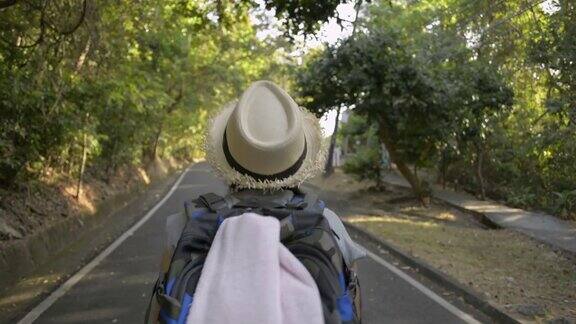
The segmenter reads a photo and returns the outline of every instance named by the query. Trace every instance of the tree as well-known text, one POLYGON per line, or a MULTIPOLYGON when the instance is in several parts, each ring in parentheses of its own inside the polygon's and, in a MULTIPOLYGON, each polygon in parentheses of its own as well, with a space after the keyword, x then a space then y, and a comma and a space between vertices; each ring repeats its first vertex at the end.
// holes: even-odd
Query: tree
POLYGON ((325 175, 328 176, 332 173, 333 167, 333 154, 337 138, 340 112, 350 101, 348 97, 350 94, 340 78, 340 74, 346 72, 339 70, 347 68, 334 65, 336 61, 337 47, 329 47, 322 53, 318 53, 316 57, 312 57, 310 61, 300 69, 297 75, 297 85, 299 94, 302 99, 302 104, 319 117, 334 109, 337 111, 334 129, 331 139, 325 169, 325 175))
MULTIPOLYGON (((338 96, 346 96, 346 93, 336 93, 333 91, 344 91, 346 90, 338 87, 338 80, 333 75, 334 67, 329 66, 333 61, 330 56, 335 47, 329 48, 324 52, 326 56, 320 56, 315 58, 316 62, 301 68, 298 77, 298 81, 299 91, 301 96, 308 99, 305 103, 308 108, 320 117, 332 110, 336 110, 334 128, 330 139, 330 143, 324 171, 324 176, 330 176, 333 171, 333 159, 340 121, 340 114, 342 109, 345 108, 344 101, 338 96), (328 78, 329 81, 333 81, 333 84, 319 84, 315 81, 318 75, 328 78)), ((356 11, 355 20, 351 22, 353 26, 351 37, 352 39, 356 34, 357 26, 359 22, 359 14, 363 1, 361 0, 355 0, 355 9, 356 11)), ((339 19, 337 23, 342 23, 339 19)))
POLYGON ((336 17, 337 23, 341 24, 344 20, 338 16, 337 6, 344 3, 355 2, 357 7, 359 8, 361 1, 353 0, 337 0, 317 1, 295 0, 265 0, 265 5, 268 10, 274 10, 277 18, 283 21, 283 24, 286 31, 286 35, 291 38, 295 35, 303 34, 306 35, 312 34, 319 28, 322 23, 326 23, 331 18, 336 17))
POLYGON ((417 63, 400 43, 395 34, 374 31, 369 35, 360 35, 346 41, 323 60, 316 64, 327 69, 328 73, 311 73, 317 76, 316 82, 323 85, 318 89, 331 89, 313 101, 323 104, 325 96, 331 104, 340 101, 349 106, 355 106, 355 111, 378 124, 379 138, 385 145, 391 158, 402 174, 410 183, 416 195, 424 202, 429 194, 428 189, 408 167, 408 162, 414 162, 415 151, 431 150, 438 135, 438 130, 426 126, 445 118, 447 114, 440 109, 438 97, 441 93, 431 75, 417 63))
POLYGON ((39 176, 50 169, 82 178, 83 170, 91 168, 105 169, 111 178, 117 169, 130 164, 143 165, 159 156, 187 159, 200 155, 203 132, 209 113, 235 97, 252 81, 266 76, 277 60, 280 43, 259 40, 249 12, 253 7, 252 2, 190 1, 142 1, 137 6, 130 2, 114 2, 94 0, 68 1, 39 0, 14 2, 0 10, 0 184, 7 186, 39 176))
POLYGON ((412 17, 412 12, 402 13, 406 8, 386 6, 383 10, 388 19, 383 22, 371 19, 366 33, 347 40, 338 46, 326 49, 324 53, 313 58, 308 64, 302 78, 301 87, 308 98, 308 106, 319 112, 339 105, 355 107, 354 111, 378 123, 379 138, 385 145, 393 162, 412 187, 416 195, 424 202, 429 194, 429 187, 408 167, 433 167, 442 156, 447 157, 447 148, 455 148, 460 151, 473 144, 478 183, 483 194, 483 165, 487 145, 486 138, 490 133, 491 125, 502 117, 502 112, 512 105, 513 96, 497 67, 479 59, 473 49, 468 48, 466 38, 438 25, 420 29, 413 24, 403 25, 403 21, 394 21, 392 17, 412 17), (408 33, 405 28, 410 28, 414 32, 408 33))

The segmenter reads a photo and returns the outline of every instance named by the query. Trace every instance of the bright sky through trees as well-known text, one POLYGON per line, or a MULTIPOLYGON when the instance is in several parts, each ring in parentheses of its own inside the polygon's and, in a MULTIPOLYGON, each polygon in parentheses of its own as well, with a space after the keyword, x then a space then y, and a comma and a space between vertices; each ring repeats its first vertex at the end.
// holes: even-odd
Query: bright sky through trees
MULTIPOLYGON (((346 21, 354 21, 355 13, 354 3, 346 3, 338 5, 337 10, 340 18, 346 20, 340 25, 337 23, 336 18, 330 18, 329 22, 324 24, 316 35, 310 35, 305 39, 302 35, 295 36, 296 50, 291 54, 297 57, 298 62, 301 63, 302 58, 307 51, 313 48, 321 47, 325 44, 333 45, 342 40, 350 36, 352 32, 352 24, 346 21)), ((282 34, 278 20, 274 16, 274 11, 266 11, 262 0, 258 0, 259 8, 252 13, 251 18, 257 20, 265 20, 267 27, 259 31, 256 36, 263 40, 268 37, 276 37, 282 34)), ((336 111, 330 111, 321 118, 321 123, 325 136, 330 136, 334 128, 336 115, 336 111)))
MULTIPOLYGON (((379 141, 385 145, 391 159, 424 204, 429 193, 429 183, 419 175, 418 169, 424 169, 438 181, 455 183, 480 197, 505 201, 515 207, 541 209, 568 219, 576 219, 576 172, 573 161, 576 154, 576 112, 575 79, 576 3, 572 0, 485 0, 385 1, 372 1, 362 12, 359 31, 352 37, 321 50, 315 50, 307 55, 297 79, 302 103, 319 115, 354 105, 353 114, 366 118, 366 125, 359 128, 364 139, 371 137, 363 133, 376 126, 379 141)), ((378 170, 378 155, 368 151, 346 161, 356 162, 354 170, 365 171, 378 170)))
MULTIPOLYGON (((352 31, 352 24, 345 21, 353 21, 355 14, 354 3, 347 3, 345 4, 340 4, 337 8, 340 17, 345 20, 341 26, 337 23, 335 18, 331 18, 328 23, 323 24, 318 33, 309 37, 305 40, 301 36, 297 38, 297 44, 300 44, 299 48, 294 55, 303 56, 305 52, 313 48, 317 48, 326 44, 334 45, 340 40, 342 40, 350 36, 352 31)), ((336 111, 332 110, 325 114, 321 119, 321 124, 326 136, 330 136, 334 128, 336 115, 336 111)), ((276 23, 276 26, 272 25, 268 28, 259 32, 258 36, 262 38, 269 36, 277 36, 281 34, 278 28, 278 23, 274 16, 273 12, 269 11, 265 13, 270 19, 276 23)), ((554 13, 559 9, 552 0, 547 0, 540 4, 540 6, 544 12, 550 14, 554 13)), ((261 1, 256 1, 260 3, 261 1)))

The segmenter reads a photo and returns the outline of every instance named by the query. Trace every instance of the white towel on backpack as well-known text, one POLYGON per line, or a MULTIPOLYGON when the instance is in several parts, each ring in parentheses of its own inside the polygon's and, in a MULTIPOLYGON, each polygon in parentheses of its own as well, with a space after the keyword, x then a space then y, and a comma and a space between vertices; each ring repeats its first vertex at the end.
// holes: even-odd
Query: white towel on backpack
POLYGON ((187 320, 188 324, 213 324, 236 323, 240 324, 269 323, 295 324, 299 323, 320 324, 324 322, 319 291, 312 277, 301 263, 280 241, 280 224, 276 218, 262 216, 252 213, 247 213, 240 216, 228 218, 220 226, 210 249, 197 286, 187 320))

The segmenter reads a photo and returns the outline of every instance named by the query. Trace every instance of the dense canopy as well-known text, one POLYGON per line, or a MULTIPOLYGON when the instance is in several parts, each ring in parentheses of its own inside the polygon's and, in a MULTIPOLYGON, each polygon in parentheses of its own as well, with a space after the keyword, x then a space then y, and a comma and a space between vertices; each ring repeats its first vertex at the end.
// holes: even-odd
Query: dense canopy
POLYGON ((359 150, 346 169, 381 182, 378 160, 382 143, 397 168, 412 185, 415 193, 425 202, 430 181, 451 182, 480 196, 501 199, 513 205, 545 209, 564 217, 573 217, 576 210, 576 25, 576 2, 569 0, 461 0, 303 1, 299 0, 227 1, 198 0, 138 1, 70 0, 0 0, 0 184, 6 188, 51 174, 80 177, 86 168, 99 169, 112 176, 117 168, 127 165, 142 165, 159 158, 191 159, 202 156, 202 135, 209 115, 241 92, 252 80, 270 79, 289 89, 304 105, 321 116, 330 111, 352 109, 357 126, 344 125, 343 134, 369 139, 373 149, 359 150), (317 48, 301 47, 329 20, 353 29, 351 37, 317 48), (339 10, 344 3, 356 10, 356 21, 346 21, 339 10))

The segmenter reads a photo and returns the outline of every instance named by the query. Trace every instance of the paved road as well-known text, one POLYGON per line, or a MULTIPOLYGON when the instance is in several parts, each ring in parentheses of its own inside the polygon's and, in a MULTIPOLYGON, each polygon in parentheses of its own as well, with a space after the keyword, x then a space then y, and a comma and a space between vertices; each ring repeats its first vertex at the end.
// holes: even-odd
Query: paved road
MULTIPOLYGON (((180 212, 184 201, 200 194, 208 192, 225 193, 226 188, 211 172, 207 164, 201 163, 195 165, 185 172, 173 189, 159 205, 149 213, 150 217, 132 232, 128 232, 38 306, 21 322, 26 323, 35 318, 37 323, 142 323, 152 285, 157 275, 158 264, 164 240, 164 224, 166 216, 180 212)), ((360 262, 359 274, 363 290, 363 309, 364 323, 476 323, 468 314, 472 312, 477 319, 483 317, 465 305, 452 304, 415 282, 384 259, 375 255, 360 262)))

